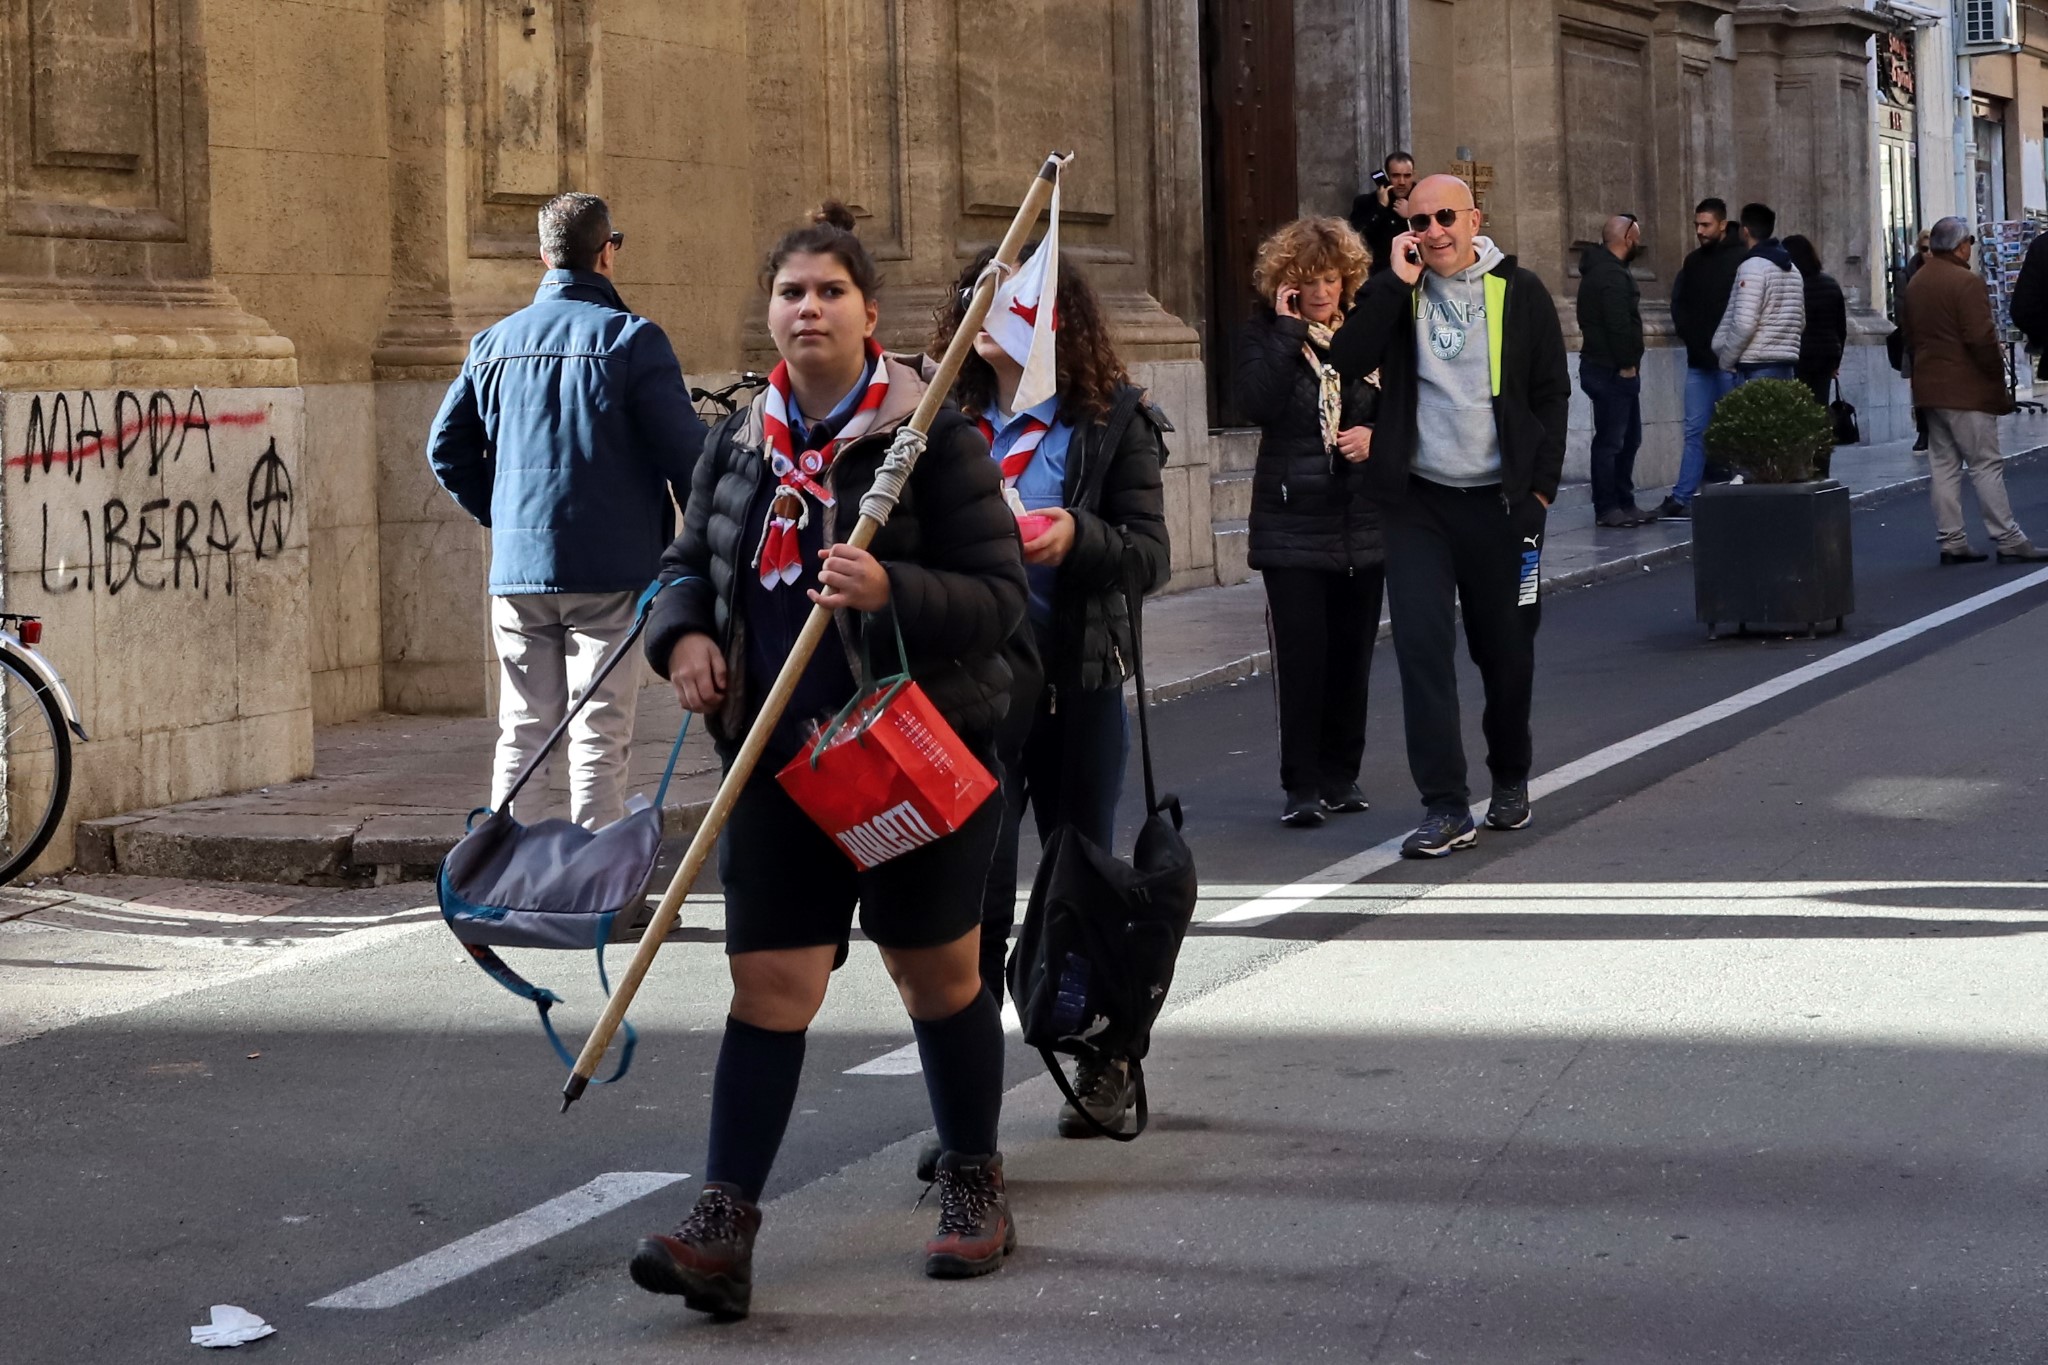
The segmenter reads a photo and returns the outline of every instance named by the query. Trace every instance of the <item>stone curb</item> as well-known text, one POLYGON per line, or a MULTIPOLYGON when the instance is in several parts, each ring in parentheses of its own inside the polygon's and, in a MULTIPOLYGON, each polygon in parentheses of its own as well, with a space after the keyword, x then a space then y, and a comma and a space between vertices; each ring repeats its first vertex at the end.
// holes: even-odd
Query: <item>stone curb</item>
MULTIPOLYGON (((451 814, 379 813, 357 816, 225 812, 211 816, 137 812, 80 823, 77 828, 77 867, 83 872, 323 886, 351 886, 431 879, 442 857, 460 837, 461 817, 451 814)), ((1690 540, 1560 573, 1547 582, 1552 591, 1583 587, 1690 558, 1690 540)), ((1148 702, 1161 704, 1269 672, 1271 651, 1259 650, 1218 666, 1147 689, 1148 702)), ((709 810, 709 798, 666 807, 665 839, 678 840, 694 835, 709 810)), ((1928 474, 1852 494, 1852 504, 1868 506, 1927 489, 1928 474)), ((2048 455, 2048 445, 2006 456, 2008 463, 2032 462, 2048 455)), ((1382 621, 1379 634, 1386 639, 1390 626, 1382 621)))

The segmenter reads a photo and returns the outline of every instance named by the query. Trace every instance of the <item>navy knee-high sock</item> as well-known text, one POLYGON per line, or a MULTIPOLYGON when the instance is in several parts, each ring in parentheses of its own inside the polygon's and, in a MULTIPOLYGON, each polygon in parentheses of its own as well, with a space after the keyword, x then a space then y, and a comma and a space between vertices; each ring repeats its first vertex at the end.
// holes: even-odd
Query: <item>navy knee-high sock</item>
POLYGON ((912 1020, 939 1140, 943 1150, 980 1157, 995 1154, 1002 1093, 1004 1049, 1001 1012, 994 998, 984 988, 970 1005, 951 1017, 938 1021, 912 1020))
POLYGON ((734 1184, 747 1202, 759 1203, 794 1106, 806 1051, 806 1031, 778 1032, 758 1028, 729 1016, 714 1074, 706 1180, 734 1184))

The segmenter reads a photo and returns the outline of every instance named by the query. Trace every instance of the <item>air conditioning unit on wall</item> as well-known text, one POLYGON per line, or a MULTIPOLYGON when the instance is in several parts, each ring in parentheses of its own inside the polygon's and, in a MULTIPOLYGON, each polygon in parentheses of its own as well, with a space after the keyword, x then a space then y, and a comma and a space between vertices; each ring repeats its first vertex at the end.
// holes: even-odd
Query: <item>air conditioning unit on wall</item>
POLYGON ((2016 51, 2020 46, 2020 0, 1959 0, 1960 40, 1957 47, 1959 54, 1970 55, 2016 51))

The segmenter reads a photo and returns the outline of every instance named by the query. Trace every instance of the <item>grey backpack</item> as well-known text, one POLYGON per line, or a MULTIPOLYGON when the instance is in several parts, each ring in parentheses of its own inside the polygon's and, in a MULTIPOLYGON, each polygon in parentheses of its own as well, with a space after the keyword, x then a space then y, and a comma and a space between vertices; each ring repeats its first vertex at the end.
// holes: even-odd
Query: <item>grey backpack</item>
MULTIPOLYGON (((575 1060, 557 1034, 548 1013, 561 997, 520 977, 493 949, 499 947, 595 950, 601 988, 610 996, 603 954, 622 916, 639 907, 658 859, 663 831, 663 801, 688 728, 687 713, 652 804, 643 804, 596 832, 559 818, 523 826, 512 816, 513 799, 562 738, 589 695, 635 646, 660 584, 643 594, 632 630, 600 666, 591 683, 515 779, 497 811, 482 806, 471 813, 466 834, 443 859, 437 877, 438 902, 445 921, 477 965, 508 991, 535 1004, 550 1044, 566 1066, 575 1060)), ((637 1035, 627 1024, 617 1068, 607 1080, 618 1080, 629 1069, 637 1035)))

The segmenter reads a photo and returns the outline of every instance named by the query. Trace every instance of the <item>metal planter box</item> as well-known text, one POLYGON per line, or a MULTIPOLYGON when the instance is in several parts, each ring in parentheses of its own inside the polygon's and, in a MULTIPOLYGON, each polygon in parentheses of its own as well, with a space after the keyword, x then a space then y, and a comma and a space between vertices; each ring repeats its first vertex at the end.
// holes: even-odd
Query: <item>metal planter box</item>
POLYGON ((1849 490, 1831 479, 1797 484, 1709 485, 1693 503, 1693 558, 1697 620, 1707 625, 1710 640, 1722 626, 1803 626, 1810 636, 1826 621, 1838 631, 1855 604, 1849 490))

